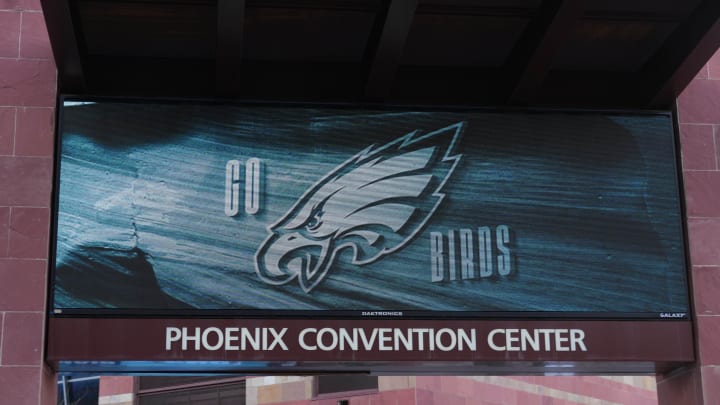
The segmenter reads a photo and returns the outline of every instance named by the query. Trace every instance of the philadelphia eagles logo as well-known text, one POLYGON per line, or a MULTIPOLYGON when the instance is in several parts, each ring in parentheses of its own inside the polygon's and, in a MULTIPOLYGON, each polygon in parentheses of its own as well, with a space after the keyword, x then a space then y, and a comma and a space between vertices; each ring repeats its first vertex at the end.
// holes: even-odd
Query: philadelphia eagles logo
POLYGON ((301 288, 308 293, 322 281, 336 262, 348 261, 355 265, 371 264, 405 246, 416 237, 435 212, 444 199, 443 188, 463 155, 453 155, 453 150, 459 139, 465 123, 460 122, 426 134, 414 131, 382 146, 372 145, 338 166, 308 189, 282 218, 267 228, 270 234, 255 254, 256 273, 265 283, 276 285, 286 284, 297 278, 301 288))

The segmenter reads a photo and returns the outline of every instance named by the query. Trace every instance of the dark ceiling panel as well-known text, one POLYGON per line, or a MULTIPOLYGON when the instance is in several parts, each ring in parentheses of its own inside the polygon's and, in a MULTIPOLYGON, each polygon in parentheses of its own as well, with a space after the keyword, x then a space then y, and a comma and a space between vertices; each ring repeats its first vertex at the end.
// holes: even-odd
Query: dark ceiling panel
POLYGON ((318 9, 304 8, 282 8, 247 5, 246 15, 243 54, 246 60, 253 61, 325 62, 361 62, 375 16, 375 11, 322 8, 318 9))
POLYGON ((525 30, 520 40, 514 46, 501 74, 501 81, 502 87, 498 95, 503 103, 518 104, 531 104, 536 97, 539 90, 543 84, 557 54, 567 43, 571 39, 571 35, 584 12, 583 3, 575 0, 546 0, 538 11, 538 15, 534 18, 525 30))
POLYGON ((96 95, 145 96, 193 97, 206 97, 212 95, 214 88, 214 79, 215 67, 212 60, 192 58, 187 59, 175 58, 152 58, 110 57, 96 56, 85 59, 86 77, 88 85, 88 93, 96 95))
POLYGON ((596 72, 589 74, 585 71, 554 70, 549 72, 547 77, 542 86, 537 93, 535 103, 540 106, 577 105, 587 108, 620 109, 641 108, 629 96, 628 89, 632 89, 637 82, 635 75, 623 72, 596 72))
POLYGON ((217 28, 216 73, 215 80, 217 93, 223 95, 230 95, 235 94, 240 91, 239 80, 237 76, 237 71, 242 67, 242 57, 243 39, 245 16, 245 0, 218 0, 217 7, 217 28))
POLYGON ((77 36, 78 30, 72 16, 71 7, 68 0, 41 0, 49 36, 53 39, 53 53, 58 71, 58 83, 60 91, 69 91, 82 92, 86 91, 85 73, 82 64, 79 38, 77 36))
POLYGON ((693 11, 691 15, 683 21, 657 52, 647 62, 639 74, 641 82, 634 85, 636 93, 639 97, 638 104, 653 106, 657 108, 672 104, 674 100, 697 74, 701 68, 717 50, 720 42, 720 0, 703 0, 693 11))
POLYGON ((588 15, 610 15, 620 18, 625 18, 636 19, 640 18, 649 20, 656 19, 669 19, 677 21, 686 19, 690 14, 699 4, 701 0, 585 0, 585 5, 588 15))
POLYGON ((584 19, 573 31, 567 44, 558 54, 555 59, 554 68, 569 70, 608 71, 622 71, 633 72, 639 70, 675 29, 677 24, 673 22, 621 20, 606 20, 584 19))
POLYGON ((216 28, 217 13, 215 1, 194 1, 186 2, 148 1, 76 0, 74 4, 82 31, 87 54, 91 55, 199 58, 213 58, 215 54, 216 28))
POLYGON ((367 66, 367 76, 365 88, 365 94, 368 98, 382 100, 388 96, 397 70, 398 69, 410 28, 415 17, 418 0, 391 0, 385 11, 378 13, 364 58, 367 66))
POLYGON ((492 67, 501 66, 530 19, 526 17, 422 14, 418 13, 415 18, 407 40, 401 63, 405 65, 428 66, 463 66, 492 67))
POLYGON ((525 17, 530 12, 539 8, 543 0, 421 0, 419 3, 419 13, 426 13, 452 14, 467 15, 508 15, 519 16, 525 14, 525 17))
POLYGON ((392 101, 402 103, 418 103, 460 105, 465 104, 476 105, 494 105, 499 103, 495 97, 497 70, 477 68, 458 68, 407 66, 401 66, 397 73, 391 89, 392 101))

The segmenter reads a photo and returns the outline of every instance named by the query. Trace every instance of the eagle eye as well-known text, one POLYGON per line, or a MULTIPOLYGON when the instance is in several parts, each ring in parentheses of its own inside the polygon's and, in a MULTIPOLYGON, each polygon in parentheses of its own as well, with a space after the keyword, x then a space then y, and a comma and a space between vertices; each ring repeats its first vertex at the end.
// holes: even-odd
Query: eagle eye
POLYGON ((309 232, 315 232, 322 224, 322 218, 321 220, 322 212, 318 211, 313 213, 308 221, 305 226, 306 230, 309 232))

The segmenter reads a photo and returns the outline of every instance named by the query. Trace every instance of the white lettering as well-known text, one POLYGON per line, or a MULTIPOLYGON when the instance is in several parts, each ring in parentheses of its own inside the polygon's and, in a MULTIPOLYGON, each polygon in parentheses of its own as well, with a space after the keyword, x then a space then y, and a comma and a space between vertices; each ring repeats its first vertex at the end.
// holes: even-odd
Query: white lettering
POLYGON ((506 345, 507 351, 520 351, 520 347, 513 344, 519 343, 520 337, 515 335, 519 334, 519 329, 506 329, 506 345))
POLYGON ((536 331, 538 332, 537 333, 543 334, 544 348, 545 351, 550 351, 551 349, 550 342, 551 344, 550 334, 554 331, 551 329, 540 329, 536 331))
POLYGON ((301 331, 298 338, 299 343, 302 349, 310 351, 314 351, 317 350, 317 346, 309 346, 305 341, 305 335, 309 333, 316 333, 317 329, 313 328, 306 328, 301 331))
POLYGON ((345 350, 346 343, 351 350, 356 351, 358 350, 358 329, 353 327, 352 333, 352 337, 345 328, 340 328, 340 350, 345 350))
POLYGON ((580 329, 494 329, 488 333, 487 342, 491 350, 496 351, 506 351, 510 352, 515 351, 555 351, 560 352, 573 351, 588 351, 584 342, 585 332, 580 329), (504 335, 504 339, 498 344, 498 335, 504 335))
POLYGON ((188 341, 195 341, 195 350, 200 350, 201 328, 197 327, 195 329, 195 334, 191 336, 189 335, 186 327, 183 327, 182 330, 182 345, 181 343, 182 350, 187 350, 187 345, 188 341))
POLYGON ((246 163, 246 174, 245 178, 246 182, 245 189, 245 213, 254 215, 258 213, 260 209, 260 191, 261 161, 257 158, 249 158, 246 163))
POLYGON ((431 262, 431 282, 439 282, 444 280, 444 262, 443 239, 443 234, 439 232, 430 232, 431 248, 431 252, 430 256, 431 262))
POLYGON ((167 327, 166 330, 166 351, 167 351, 171 350, 172 346, 172 342, 175 342, 180 340, 181 336, 181 331, 179 328, 175 327, 167 327))
POLYGON ((474 229, 469 228, 449 229, 445 232, 430 231, 430 281, 434 283, 445 281, 468 280, 479 280, 497 276, 507 277, 516 271, 513 264, 512 233, 509 225, 498 225, 497 227, 481 226, 474 229))
POLYGON ((473 237, 472 230, 468 229, 460 229, 460 247, 461 269, 461 275, 462 279, 471 279, 475 277, 473 250, 473 237))
POLYGON ((286 351, 289 349, 286 345, 283 340, 283 336, 284 336, 288 329, 284 327, 278 334, 274 328, 270 328, 270 331, 273 336, 273 342, 268 346, 267 346, 266 350, 273 350, 276 345, 280 345, 282 350, 286 351))
POLYGON ((412 330, 418 334, 418 350, 424 350, 425 348, 424 338, 424 334, 429 332, 429 329, 423 328, 416 328, 412 330))
POLYGON ((556 351, 570 351, 570 347, 563 345, 563 343, 568 342, 569 342, 569 338, 565 336, 568 332, 568 330, 566 329, 559 329, 555 330, 555 343, 556 343, 555 347, 556 351))
POLYGON ((407 334, 403 334, 401 329, 394 329, 394 350, 398 351, 399 349, 400 343, 402 343, 404 347, 404 350, 408 351, 412 351, 413 349, 412 329, 409 329, 407 334))
POLYGON ((330 328, 322 328, 317 334, 317 345, 321 350, 326 351, 332 351, 337 347, 338 343, 338 337, 337 333, 334 329, 330 328), (324 336, 329 335, 331 339, 331 344, 327 345, 324 342, 324 336))
POLYGON ((582 352, 588 351, 583 341, 585 337, 584 331, 580 329, 571 329, 571 350, 576 351, 578 346, 582 352))
POLYGON ((239 212, 239 203, 240 201, 239 196, 240 188, 239 184, 240 176, 240 162, 237 160, 229 160, 226 165, 225 199, 225 216, 236 216, 239 212))
POLYGON ((207 350, 214 351, 220 349, 223 345, 223 331, 215 327, 211 327, 204 330, 202 334, 202 343, 203 347, 207 350), (216 343, 214 345, 210 344, 209 336, 212 332, 215 336, 216 343))
POLYGON ((500 346, 496 345, 494 339, 495 335, 500 334, 504 334, 506 330, 502 329, 493 329, 488 335, 488 339, 487 337, 488 344, 492 350, 497 351, 505 351, 505 346, 500 346))
POLYGON ((479 276, 483 278, 492 276, 493 271, 492 248, 491 232, 489 227, 479 227, 478 230, 479 263, 479 276))
POLYGON ((456 280, 457 269, 456 266, 456 258, 455 237, 455 233, 453 229, 448 232, 448 252, 449 280, 456 280))
POLYGON ((507 225, 499 225, 496 229, 496 242, 497 248, 500 253, 497 258, 498 262, 498 274, 501 276, 507 276, 512 272, 511 259, 511 253, 508 245, 510 241, 510 231, 507 225))
POLYGON ((231 343, 240 340, 236 334, 238 331, 239 333, 239 328, 235 327, 225 328, 225 350, 239 350, 239 347, 231 343))
POLYGON ((393 346, 389 346, 386 344, 390 342, 393 340, 391 335, 389 335, 392 331, 392 329, 388 328, 380 328, 379 331, 380 336, 379 343, 379 350, 382 351, 389 351, 393 350, 393 346))
POLYGON ((473 351, 477 351, 476 334, 476 329, 470 329, 470 334, 468 337, 467 331, 463 329, 458 329, 458 338, 459 336, 458 342, 459 346, 458 350, 463 351, 466 344, 469 350, 473 351))
POLYGON ((540 344, 539 343, 540 339, 539 338, 538 331, 534 329, 534 332, 531 336, 530 333, 527 329, 521 329, 521 348, 523 352, 527 350, 528 343, 533 351, 539 351, 540 344))
POLYGON ((436 335, 436 346, 442 351, 450 351, 456 348, 457 342, 457 337, 453 330, 447 328, 443 328, 438 331, 436 335), (450 339, 450 343, 446 345, 442 339, 443 334, 447 335, 450 339))
POLYGON ((249 329, 243 328, 241 331, 241 350, 246 350, 248 343, 252 348, 254 350, 260 350, 260 329, 255 327, 254 331, 254 335, 251 334, 249 329))
POLYGON ((361 340, 362 340, 364 348, 368 351, 372 349, 373 345, 378 333, 378 329, 373 329, 372 333, 369 340, 368 339, 365 333, 365 329, 360 328, 359 331, 361 340))
MULTIPOLYGON (((430 328, 374 328, 370 329, 356 328, 351 329, 326 327, 321 329, 306 328, 299 331, 297 337, 300 348, 309 351, 357 350, 368 351, 450 351, 477 350, 476 329, 458 329, 444 328, 437 330, 430 328)), ((261 351, 281 350, 285 351, 290 350, 284 340, 289 328, 276 329, 272 328, 209 327, 205 328, 197 327, 165 327, 165 347, 167 351, 176 350, 238 351, 253 350, 261 351)), ((494 350, 506 350, 518 346, 518 330, 495 329, 489 336, 488 342, 494 350), (494 335, 504 334, 505 346, 497 346, 493 340, 494 335)), ((565 329, 564 340, 565 346, 570 345, 573 349, 578 348, 585 350, 583 332, 572 330, 570 336, 565 329)))

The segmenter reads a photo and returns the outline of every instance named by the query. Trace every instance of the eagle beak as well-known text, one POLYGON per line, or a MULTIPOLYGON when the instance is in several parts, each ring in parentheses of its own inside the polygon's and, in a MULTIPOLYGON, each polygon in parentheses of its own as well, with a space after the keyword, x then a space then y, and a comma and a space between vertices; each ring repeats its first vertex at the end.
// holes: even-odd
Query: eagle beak
POLYGON ((306 293, 312 290, 324 277, 329 269, 331 261, 328 253, 330 249, 330 238, 319 240, 314 240, 307 238, 296 232, 282 234, 273 234, 268 237, 258 251, 256 258, 256 270, 260 278, 271 284, 285 284, 298 276, 302 288, 306 293))

